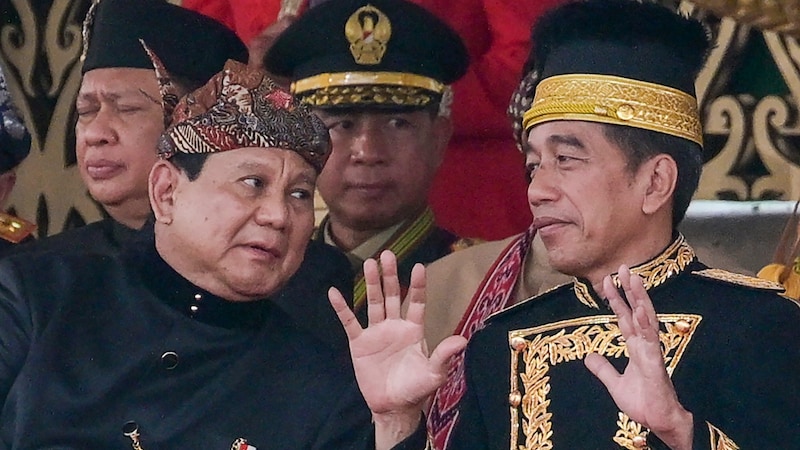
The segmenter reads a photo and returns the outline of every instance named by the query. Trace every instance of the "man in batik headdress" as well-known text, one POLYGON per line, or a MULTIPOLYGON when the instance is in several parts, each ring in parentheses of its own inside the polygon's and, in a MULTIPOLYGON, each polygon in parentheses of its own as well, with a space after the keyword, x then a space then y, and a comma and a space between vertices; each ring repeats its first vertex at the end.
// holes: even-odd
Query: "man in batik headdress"
MULTIPOLYGON (((0 266, 0 448, 230 449, 259 448, 304 449, 373 448, 370 414, 356 386, 342 333, 326 332, 326 323, 336 320, 321 291, 292 298, 306 312, 302 318, 286 312, 273 298, 299 268, 314 225, 313 194, 317 177, 330 153, 330 140, 324 124, 287 92, 277 88, 264 74, 231 60, 223 72, 175 106, 175 121, 160 138, 159 157, 148 177, 149 197, 155 219, 154 231, 145 242, 127 242, 117 254, 36 253, 7 257, 0 266)), ((163 74, 164 102, 170 105, 172 82, 163 74)), ((328 261, 315 261, 322 268, 328 261)))

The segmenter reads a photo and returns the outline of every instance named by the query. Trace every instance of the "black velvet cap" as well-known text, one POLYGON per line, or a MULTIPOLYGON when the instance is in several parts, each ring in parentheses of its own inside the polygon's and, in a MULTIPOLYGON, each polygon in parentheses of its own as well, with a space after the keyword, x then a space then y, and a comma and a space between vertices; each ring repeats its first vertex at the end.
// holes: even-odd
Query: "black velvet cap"
POLYGON ((622 0, 588 0, 574 1, 556 8, 541 17, 532 31, 533 48, 530 60, 542 79, 555 75, 579 73, 613 75, 671 87, 693 95, 695 79, 702 67, 710 46, 708 31, 699 21, 684 17, 652 1, 622 0))
POLYGON ((444 85, 452 84, 465 73, 469 62, 467 51, 460 37, 446 24, 424 8, 404 0, 333 0, 310 9, 282 33, 265 56, 264 65, 267 70, 276 75, 288 77, 297 82, 295 91, 302 97, 326 89, 341 89, 335 92, 327 91, 319 106, 346 106, 403 104, 406 100, 413 103, 416 94, 433 96, 419 104, 440 99, 444 85), (340 74, 329 79, 318 78, 322 74, 340 74), (387 74, 410 74, 408 79, 387 74), (398 94, 397 88, 403 90, 399 95, 402 99, 387 98, 398 94), (355 73, 366 75, 357 77, 341 75, 355 73), (375 86, 376 90, 370 91, 369 86, 375 86), (358 85, 359 91, 352 91, 358 85))
POLYGON ((247 63, 248 50, 234 32, 215 20, 193 11, 171 4, 164 0, 94 0, 84 24, 84 51, 82 73, 95 69, 120 67, 152 69, 153 65, 139 40, 143 40, 163 62, 170 75, 202 84, 220 71, 228 59, 247 63))
POLYGON ((523 82, 512 100, 511 113, 517 116, 524 109, 516 105, 531 105, 522 116, 523 129, 552 120, 582 120, 622 125, 647 129, 685 138, 702 146, 702 132, 695 95, 695 80, 705 61, 710 46, 709 33, 700 21, 684 17, 672 10, 648 0, 584 0, 570 2, 553 9, 540 18, 532 31, 533 49, 525 68, 523 82))
POLYGON ((18 165, 26 158, 30 151, 31 141, 31 137, 12 102, 2 70, 0 67, 0 174, 12 169, 18 165))

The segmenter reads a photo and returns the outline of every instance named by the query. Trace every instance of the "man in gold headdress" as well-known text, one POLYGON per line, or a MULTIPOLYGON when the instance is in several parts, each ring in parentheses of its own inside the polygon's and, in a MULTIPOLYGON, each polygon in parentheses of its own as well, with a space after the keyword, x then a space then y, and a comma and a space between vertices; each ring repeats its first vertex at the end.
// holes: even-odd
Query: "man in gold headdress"
MULTIPOLYGON (((657 4, 625 0, 588 0, 571 2, 553 10, 538 22, 533 32, 535 62, 528 68, 533 102, 523 115, 526 162, 530 181, 527 193, 537 231, 553 268, 576 277, 573 281, 494 315, 470 339, 462 363, 447 373, 447 358, 466 343, 462 336, 447 337, 428 357, 423 335, 424 273, 419 269, 412 278, 407 319, 402 321, 394 271, 384 270, 383 281, 371 261, 368 279, 370 327, 361 329, 336 293, 330 296, 350 338, 356 374, 368 405, 384 417, 391 416, 399 439, 413 432, 426 396, 448 377, 463 377, 446 398, 461 396, 448 446, 454 449, 615 449, 704 449, 783 448, 800 441, 800 379, 795 375, 800 365, 800 309, 796 302, 781 295, 781 285, 705 266, 677 229, 699 180, 702 159, 702 131, 693 83, 710 45, 703 25, 657 4)), ((393 267, 391 254, 385 254, 383 267, 393 267)))
POLYGON ((451 252, 457 237, 437 226, 427 201, 430 188, 450 136, 452 126, 449 116, 449 85, 465 73, 468 59, 463 43, 455 32, 425 9, 404 0, 346 0, 327 2, 309 10, 280 35, 267 54, 264 66, 270 73, 291 78, 293 92, 323 119, 332 134, 333 152, 327 168, 320 176, 319 191, 330 211, 314 237, 347 252, 356 271, 355 307, 363 320, 366 294, 361 264, 388 248, 398 255, 402 284, 407 287, 412 265, 418 262, 427 263, 451 252))
MULTIPOLYGON (((314 225, 313 194, 317 177, 330 153, 330 140, 324 124, 288 92, 277 88, 264 74, 231 60, 223 72, 175 106, 175 120, 159 141, 159 158, 148 176, 149 198, 155 218, 154 232, 140 242, 127 242, 118 254, 37 253, 9 256, 0 267, 0 448, 230 449, 261 448, 301 449, 372 448, 370 415, 356 386, 341 331, 324 329, 335 317, 319 291, 293 297, 306 313, 301 318, 288 313, 274 298, 299 268, 314 225)), ((325 260, 308 267, 325 267, 325 260)), ((166 89, 164 99, 175 98, 166 89)))

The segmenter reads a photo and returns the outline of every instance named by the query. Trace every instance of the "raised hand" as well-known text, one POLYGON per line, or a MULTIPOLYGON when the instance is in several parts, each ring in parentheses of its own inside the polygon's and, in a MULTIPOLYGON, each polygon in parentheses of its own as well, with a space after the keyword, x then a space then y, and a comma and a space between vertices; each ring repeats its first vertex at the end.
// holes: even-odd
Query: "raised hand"
POLYGON ((425 275, 423 265, 417 264, 412 270, 410 286, 405 300, 409 304, 404 318, 401 313, 401 293, 395 256, 390 251, 385 251, 380 255, 381 271, 374 259, 368 259, 364 264, 364 273, 367 291, 368 327, 363 329, 337 289, 331 288, 329 298, 348 336, 355 375, 361 391, 375 419, 378 446, 387 448, 412 433, 419 421, 423 403, 446 379, 449 360, 466 345, 466 340, 459 336, 452 336, 441 342, 429 356, 424 339, 425 275))
POLYGON ((627 266, 621 266, 618 273, 621 286, 628 301, 623 300, 609 276, 603 280, 604 294, 617 317, 620 331, 626 343, 629 357, 628 365, 621 375, 604 357, 594 353, 587 355, 584 361, 586 366, 606 387, 618 407, 632 419, 647 427, 672 449, 692 449, 692 414, 684 409, 679 400, 666 370, 659 339, 659 323, 652 303, 639 277, 631 274, 627 266))

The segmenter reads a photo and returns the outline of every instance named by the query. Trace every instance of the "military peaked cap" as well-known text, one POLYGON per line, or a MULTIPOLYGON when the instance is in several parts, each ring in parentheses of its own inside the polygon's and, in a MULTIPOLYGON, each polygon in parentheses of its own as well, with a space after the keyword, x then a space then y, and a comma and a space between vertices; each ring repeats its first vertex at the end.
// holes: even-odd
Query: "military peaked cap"
POLYGON ((264 66, 273 74, 293 79, 292 92, 311 105, 321 107, 358 107, 419 108, 439 102, 448 85, 460 78, 466 71, 468 64, 468 54, 460 37, 448 25, 420 6, 403 0, 337 0, 324 3, 309 10, 293 24, 278 38, 265 57, 264 66))

